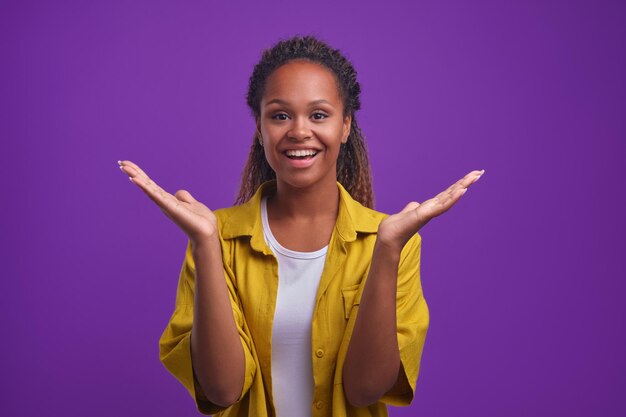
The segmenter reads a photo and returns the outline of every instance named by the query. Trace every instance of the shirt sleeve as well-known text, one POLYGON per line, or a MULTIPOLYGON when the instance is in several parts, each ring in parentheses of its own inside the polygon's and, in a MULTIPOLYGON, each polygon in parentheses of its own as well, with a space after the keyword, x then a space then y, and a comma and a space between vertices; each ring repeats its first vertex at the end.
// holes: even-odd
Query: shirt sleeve
POLYGON ((401 366, 398 378, 395 384, 379 401, 395 406, 407 406, 413 401, 422 353, 429 324, 429 310, 423 295, 420 276, 421 237, 417 232, 407 243, 402 251, 398 268, 398 284, 396 304, 397 332, 401 366))
MULTIPOLYGON (((160 359, 165 367, 187 390, 194 400, 199 412, 206 415, 217 413, 227 408, 210 402, 205 395, 193 371, 190 340, 193 321, 193 315, 195 267, 191 251, 191 243, 188 242, 185 258, 181 270, 178 284, 174 311, 168 323, 159 340, 160 359)), ((242 392, 237 402, 241 401, 249 390, 256 372, 256 363, 253 356, 251 339, 245 323, 241 305, 233 284, 234 278, 231 268, 224 262, 225 277, 236 324, 245 355, 245 378, 242 392)))

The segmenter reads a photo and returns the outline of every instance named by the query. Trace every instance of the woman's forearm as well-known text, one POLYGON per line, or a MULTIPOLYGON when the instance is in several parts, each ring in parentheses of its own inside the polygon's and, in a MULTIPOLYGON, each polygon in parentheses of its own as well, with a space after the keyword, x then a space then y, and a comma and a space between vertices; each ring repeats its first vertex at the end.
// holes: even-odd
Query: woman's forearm
POLYGON ((355 323, 343 369, 344 391, 349 402, 355 406, 365 406, 375 402, 395 384, 400 368, 400 358, 397 338, 396 311, 397 276, 400 250, 376 241, 369 273, 361 298, 355 323))
POLYGON ((221 406, 228 406, 237 401, 242 391, 244 382, 245 359, 241 341, 235 321, 226 283, 219 237, 213 240, 192 245, 192 254, 196 268, 194 298, 194 315, 191 338, 191 347, 193 368, 204 393, 211 402, 221 406))

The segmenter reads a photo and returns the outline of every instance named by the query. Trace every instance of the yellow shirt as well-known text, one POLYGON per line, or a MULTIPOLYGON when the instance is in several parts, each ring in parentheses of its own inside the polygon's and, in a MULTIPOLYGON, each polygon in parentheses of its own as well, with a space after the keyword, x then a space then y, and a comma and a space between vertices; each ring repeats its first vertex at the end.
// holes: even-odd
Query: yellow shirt
MULTIPOLYGON (((379 222, 389 215, 362 206, 337 182, 340 193, 338 216, 330 240, 324 268, 317 293, 312 325, 312 363, 314 382, 314 394, 310 412, 313 417, 329 416, 346 417, 388 416, 386 405, 405 406, 412 402, 429 321, 429 310, 423 295, 420 280, 420 262, 421 236, 416 233, 403 248, 398 267, 397 314, 397 334, 402 368, 396 385, 377 402, 365 407, 354 407, 348 403, 343 390, 342 370, 362 294, 369 270, 379 222)), ((186 388, 202 414, 216 414, 222 417, 263 417, 275 415, 272 399, 271 358, 271 337, 278 282, 278 263, 263 237, 260 206, 261 196, 277 186, 275 180, 263 183, 251 199, 242 205, 216 210, 226 279, 232 307, 245 355, 245 379, 240 399, 228 409, 209 402, 202 391, 192 369, 190 339, 193 319, 194 263, 189 242, 179 279, 174 312, 159 341, 160 359, 164 365, 186 388)))

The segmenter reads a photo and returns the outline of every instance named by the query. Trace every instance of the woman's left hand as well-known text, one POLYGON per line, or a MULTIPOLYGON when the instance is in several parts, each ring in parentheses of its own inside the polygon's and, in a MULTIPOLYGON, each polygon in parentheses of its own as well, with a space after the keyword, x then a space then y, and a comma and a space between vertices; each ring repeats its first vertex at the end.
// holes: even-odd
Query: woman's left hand
POLYGON ((404 209, 398 213, 385 218, 379 225, 377 241, 393 249, 401 251, 410 238, 432 219, 444 213, 452 207, 467 190, 468 187, 477 181, 484 172, 484 170, 480 171, 472 171, 435 197, 425 201, 421 204, 413 201, 406 205, 404 209))

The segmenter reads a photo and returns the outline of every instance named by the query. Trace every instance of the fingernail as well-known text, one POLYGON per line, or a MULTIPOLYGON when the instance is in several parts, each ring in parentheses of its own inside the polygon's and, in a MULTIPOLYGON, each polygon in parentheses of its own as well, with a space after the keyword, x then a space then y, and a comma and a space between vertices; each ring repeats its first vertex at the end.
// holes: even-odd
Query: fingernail
POLYGON ((135 183, 134 182, 132 177, 128 177, 131 183, 135 183))
POLYGON ((467 192, 467 188, 463 188, 465 189, 462 189, 461 194, 462 195, 466 193, 467 192))
POLYGON ((119 168, 119 169, 123 171, 123 169, 124 167, 120 165, 119 168))
POLYGON ((122 166, 121 165, 121 160, 119 160, 117 161, 118 165, 122 166))
POLYGON ((479 175, 474 179, 473 183, 477 182, 478 180, 482 175, 483 174, 479 175))

